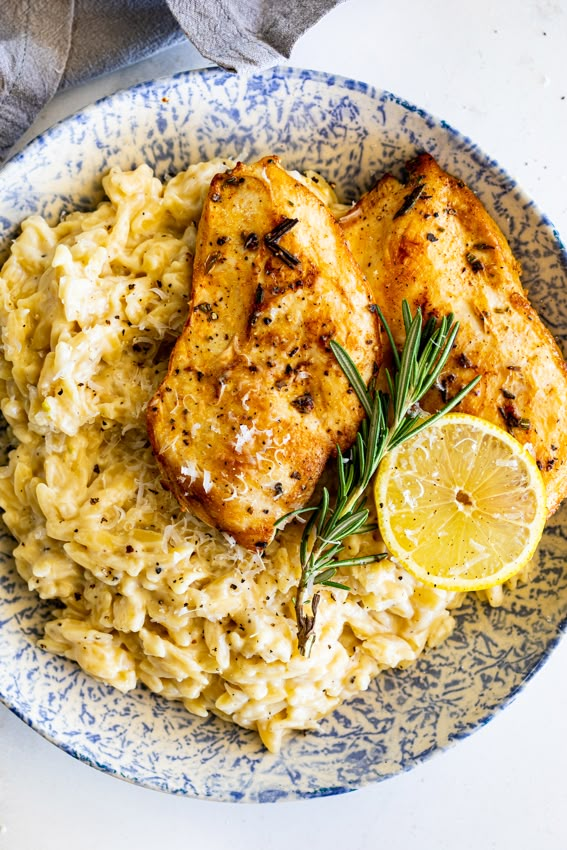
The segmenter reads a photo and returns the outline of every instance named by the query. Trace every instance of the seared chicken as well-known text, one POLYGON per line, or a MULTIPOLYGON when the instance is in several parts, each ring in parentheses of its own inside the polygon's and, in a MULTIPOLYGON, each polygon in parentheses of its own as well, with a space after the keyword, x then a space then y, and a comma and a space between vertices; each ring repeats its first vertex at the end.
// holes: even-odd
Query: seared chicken
POLYGON ((190 316, 171 356, 168 374, 147 408, 148 433, 168 485, 182 506, 249 549, 263 550, 274 536, 274 523, 285 514, 306 504, 326 463, 337 444, 344 450, 353 443, 364 412, 329 348, 331 338, 347 349, 365 380, 369 380, 381 356, 379 334, 370 291, 334 217, 310 190, 291 176, 271 157, 251 165, 239 165, 213 179, 198 228, 190 316))
POLYGON ((402 300, 407 299, 413 312, 420 306, 425 317, 452 313, 460 323, 456 344, 437 385, 421 403, 425 410, 433 412, 478 374, 482 380, 457 408, 504 427, 521 442, 532 446, 546 485, 549 513, 553 513, 567 493, 567 369, 560 350, 528 301, 520 281, 520 270, 501 231, 473 193, 463 183, 444 172, 429 155, 421 155, 407 165, 408 181, 403 184, 388 174, 341 221, 347 240, 392 330, 397 345, 403 343, 402 300))

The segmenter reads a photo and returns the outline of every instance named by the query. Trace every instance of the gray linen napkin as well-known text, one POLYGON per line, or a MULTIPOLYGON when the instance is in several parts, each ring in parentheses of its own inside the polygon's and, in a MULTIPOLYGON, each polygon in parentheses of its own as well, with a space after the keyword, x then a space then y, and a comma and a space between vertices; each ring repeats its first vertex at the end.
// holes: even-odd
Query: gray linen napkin
POLYGON ((289 55, 297 39, 324 14, 344 0, 288 0, 281 4, 264 0, 0 0, 0 161, 30 125, 39 111, 60 88, 65 88, 147 57, 160 50, 178 43, 187 37, 204 57, 225 68, 236 71, 266 67, 289 55))

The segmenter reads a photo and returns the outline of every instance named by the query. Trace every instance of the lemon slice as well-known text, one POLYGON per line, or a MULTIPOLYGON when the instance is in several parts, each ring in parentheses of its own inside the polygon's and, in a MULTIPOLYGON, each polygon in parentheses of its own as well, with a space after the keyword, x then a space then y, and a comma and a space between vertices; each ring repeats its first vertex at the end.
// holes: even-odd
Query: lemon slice
POLYGON ((380 531, 390 553, 417 578, 429 585, 448 590, 465 591, 484 589, 501 584, 520 570, 531 558, 542 535, 547 514, 543 479, 530 452, 506 432, 485 420, 465 414, 448 414, 393 450, 381 463, 375 482, 375 495, 380 531))

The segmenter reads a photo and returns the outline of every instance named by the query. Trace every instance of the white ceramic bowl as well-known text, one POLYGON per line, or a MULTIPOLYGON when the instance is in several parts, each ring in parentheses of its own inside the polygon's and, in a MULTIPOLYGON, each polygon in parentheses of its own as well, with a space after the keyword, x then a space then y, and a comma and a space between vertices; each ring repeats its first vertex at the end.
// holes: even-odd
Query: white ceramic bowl
MULTIPOLYGON (((509 596, 505 607, 492 610, 471 600, 457 615, 457 629, 444 645, 427 653, 413 668, 382 674, 368 690, 321 723, 320 731, 293 736, 279 756, 265 753, 256 735, 211 717, 205 720, 190 716, 183 708, 140 689, 125 696, 89 678, 73 664, 35 647, 51 606, 27 591, 10 560, 11 540, 4 534, 0 567, 0 698, 27 723, 69 753, 105 771, 152 788, 218 800, 272 801, 344 792, 393 775, 472 732, 512 698, 545 659, 561 633, 567 617, 565 511, 558 512, 549 523, 538 554, 538 567, 531 583, 509 596)), ((268 153, 279 154, 288 168, 314 168, 336 183, 343 200, 355 199, 386 169, 394 170, 419 150, 429 151, 448 169, 473 187, 503 228, 524 268, 524 281, 536 306, 561 343, 567 335, 566 257, 554 229, 499 166, 450 127, 413 106, 365 84, 328 75, 285 68, 242 79, 220 71, 191 72, 135 87, 100 101, 47 131, 4 167, 0 181, 0 225, 5 249, 23 217, 38 211, 52 218, 71 208, 92 208, 101 197, 100 176, 113 164, 126 168, 146 161, 162 176, 218 154, 249 160, 268 153)))

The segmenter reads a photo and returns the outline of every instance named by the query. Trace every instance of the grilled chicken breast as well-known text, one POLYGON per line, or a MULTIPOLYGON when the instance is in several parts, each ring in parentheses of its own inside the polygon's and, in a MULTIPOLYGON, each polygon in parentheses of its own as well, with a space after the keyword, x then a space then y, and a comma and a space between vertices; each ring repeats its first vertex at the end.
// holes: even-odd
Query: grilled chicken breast
POLYGON ((275 520, 308 501, 325 464, 337 444, 344 450, 353 442, 364 413, 328 346, 332 338, 346 348, 367 381, 380 358, 379 332, 369 289, 334 217, 310 190, 291 176, 271 157, 252 165, 239 165, 213 179, 198 230, 189 319, 172 353, 167 376, 149 404, 147 414, 148 433, 168 485, 181 505, 248 548, 262 550, 273 537, 275 520))
POLYGON ((504 427, 521 442, 531 444, 546 484, 549 514, 555 510, 567 492, 567 371, 561 352, 527 299, 520 282, 520 270, 501 231, 472 192, 463 183, 444 172, 429 155, 422 154, 407 165, 408 181, 404 185, 388 174, 340 221, 348 242, 392 330, 395 341, 401 344, 404 338, 401 303, 406 298, 413 311, 420 306, 425 317, 452 313, 460 323, 456 344, 437 385, 424 399, 423 407, 432 413, 476 375, 482 376, 479 383, 458 408, 504 427))

